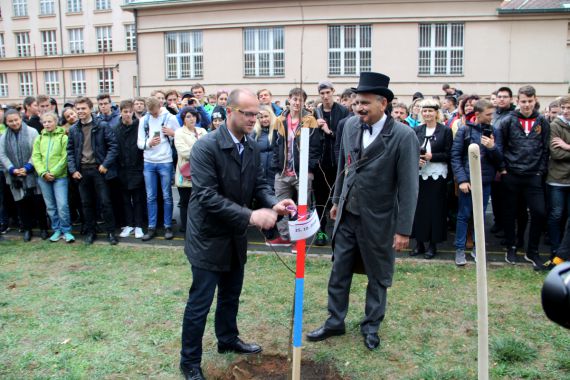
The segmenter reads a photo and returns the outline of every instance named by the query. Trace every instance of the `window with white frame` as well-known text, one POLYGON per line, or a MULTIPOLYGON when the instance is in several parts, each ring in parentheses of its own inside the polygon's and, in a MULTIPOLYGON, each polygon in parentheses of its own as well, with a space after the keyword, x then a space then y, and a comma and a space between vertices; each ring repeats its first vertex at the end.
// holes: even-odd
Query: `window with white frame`
POLYGON ((46 95, 53 96, 58 96, 59 94, 59 79, 58 72, 56 71, 45 71, 44 73, 44 77, 45 89, 46 95))
POLYGON ((8 87, 7 74, 5 73, 0 73, 0 97, 8 97, 8 87))
POLYGON ((0 58, 4 58, 5 56, 5 49, 4 34, 2 33, 0 33, 0 58))
POLYGON ((106 10, 111 9, 111 0, 96 0, 95 5, 96 3, 96 10, 106 10))
POLYGON ((167 79, 190 79, 202 77, 203 73, 203 54, 202 31, 174 32, 165 34, 166 44, 166 75, 167 79))
POLYGON ((67 0, 67 13, 78 13, 82 12, 82 0, 67 0))
POLYGON ((361 71, 371 71, 371 56, 372 50, 371 31, 372 27, 369 25, 333 25, 328 27, 328 71, 329 75, 359 75, 361 71))
POLYGON ((29 32, 17 32, 16 34, 15 32, 16 44, 17 56, 20 57, 24 57, 31 56, 31 47, 30 43, 29 32))
POLYGON ((46 31, 42 31, 41 34, 42 38, 42 42, 43 54, 47 56, 54 55, 58 54, 57 53, 57 49, 56 32, 55 30, 50 30, 46 31))
POLYGON ((16 17, 21 17, 28 16, 27 4, 27 0, 12 0, 13 10, 13 16, 16 17))
POLYGON ((272 28, 245 28, 243 32, 244 44, 244 75, 250 77, 279 76, 284 76, 284 32, 282 27, 276 27, 272 28))
POLYGON ((73 29, 68 29, 69 41, 69 52, 72 54, 80 54, 84 53, 84 49, 83 28, 75 28, 73 29))
POLYGON ((40 15, 54 15, 55 13, 55 0, 40 0, 40 15))
POLYGON ((72 95, 78 96, 81 95, 85 95, 87 91, 86 86, 85 74, 85 70, 70 70, 71 80, 71 89, 72 95))
POLYGON ((125 25, 126 46, 126 48, 129 52, 136 49, 136 35, 135 26, 134 24, 125 25))
POLYGON ((419 24, 419 54, 418 71, 419 75, 463 75, 464 55, 464 23, 432 23, 430 24, 419 24))
POLYGON ((20 91, 20 95, 21 97, 32 96, 34 95, 33 80, 32 72, 20 72, 19 75, 20 91))
POLYGON ((99 93, 103 93, 112 94, 114 93, 114 87, 113 68, 106 68, 104 69, 98 69, 98 77, 99 89, 99 93))
POLYGON ((108 52, 112 51, 112 31, 111 26, 104 26, 100 27, 96 27, 97 46, 98 52, 108 52))

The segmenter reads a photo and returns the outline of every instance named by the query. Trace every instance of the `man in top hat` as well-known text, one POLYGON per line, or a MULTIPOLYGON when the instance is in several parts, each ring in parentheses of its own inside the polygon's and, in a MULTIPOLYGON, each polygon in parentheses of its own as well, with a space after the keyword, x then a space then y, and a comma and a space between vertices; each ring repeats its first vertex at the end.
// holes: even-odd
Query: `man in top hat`
POLYGON ((373 350, 380 345, 378 330, 385 315, 387 290, 392 284, 396 252, 407 248, 412 227, 418 192, 418 177, 419 143, 412 129, 392 118, 385 110, 395 95, 388 89, 389 77, 379 73, 365 72, 360 75, 359 85, 355 90, 356 115, 347 120, 344 128, 339 157, 337 178, 330 215, 335 221, 333 236, 333 265, 328 286, 328 308, 329 316, 324 325, 306 335, 309 341, 319 341, 345 333, 345 319, 348 310, 350 289, 353 272, 362 266, 368 278, 365 312, 360 328, 366 348, 373 350))

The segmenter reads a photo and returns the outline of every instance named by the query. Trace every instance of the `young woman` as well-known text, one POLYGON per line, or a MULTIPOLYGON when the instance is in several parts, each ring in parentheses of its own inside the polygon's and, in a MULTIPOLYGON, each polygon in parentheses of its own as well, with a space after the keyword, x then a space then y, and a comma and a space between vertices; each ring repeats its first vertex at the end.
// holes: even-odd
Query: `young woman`
POLYGON ((272 167, 273 149, 274 135, 277 128, 277 118, 273 111, 271 106, 265 105, 260 106, 260 112, 254 128, 253 137, 260 147, 261 161, 267 183, 271 186, 272 190, 274 187, 275 177, 275 173, 272 167))
POLYGON ((32 237, 32 229, 37 220, 41 231, 41 236, 44 240, 48 238, 47 225, 47 219, 45 213, 45 206, 37 183, 38 177, 31 160, 33 145, 38 133, 34 128, 29 127, 24 123, 20 114, 17 110, 8 110, 5 114, 5 123, 8 128, 0 140, 0 161, 4 169, 7 183, 13 196, 18 214, 23 226, 24 233, 23 238, 27 243, 32 237))
POLYGON ((413 128, 415 128, 421 124, 420 121, 419 117, 420 109, 420 102, 424 99, 420 98, 416 98, 412 103, 409 108, 408 112, 409 116, 405 119, 409 126, 413 128))
POLYGON ((187 222, 188 205, 190 198, 192 187, 190 162, 189 164, 191 150, 196 141, 207 134, 206 130, 196 126, 200 119, 200 113, 193 107, 184 107, 180 112, 183 122, 184 120, 183 128, 178 129, 175 133, 175 137, 174 141, 179 157, 176 167, 175 182, 179 193, 180 201, 180 213, 181 225, 180 232, 185 233, 187 222))
POLYGON ((219 112, 213 112, 212 114, 212 118, 211 123, 208 129, 208 132, 211 132, 217 129, 224 121, 223 115, 219 112))
POLYGON ((417 243, 415 249, 411 251, 412 256, 423 254, 426 259, 432 259, 437 253, 437 244, 446 240, 447 222, 447 205, 446 190, 451 147, 453 142, 451 130, 442 124, 443 116, 439 109, 439 103, 432 99, 426 99, 420 102, 422 124, 415 128, 416 133, 421 147, 420 154, 419 189, 418 198, 411 237, 415 238, 417 243), (429 241, 429 246, 426 252, 424 243, 429 241))
POLYGON ((41 190, 51 222, 51 227, 53 231, 50 241, 55 242, 63 238, 68 244, 76 240, 71 233, 72 230, 68 202, 67 154, 67 146, 68 138, 63 128, 57 125, 58 118, 56 114, 50 111, 41 116, 41 121, 44 128, 41 134, 35 139, 32 155, 32 162, 38 175, 38 184, 41 190))
POLYGON ((62 127, 65 131, 66 135, 68 132, 70 127, 77 122, 78 118, 77 114, 74 109, 70 107, 66 107, 63 112, 62 115, 62 127))

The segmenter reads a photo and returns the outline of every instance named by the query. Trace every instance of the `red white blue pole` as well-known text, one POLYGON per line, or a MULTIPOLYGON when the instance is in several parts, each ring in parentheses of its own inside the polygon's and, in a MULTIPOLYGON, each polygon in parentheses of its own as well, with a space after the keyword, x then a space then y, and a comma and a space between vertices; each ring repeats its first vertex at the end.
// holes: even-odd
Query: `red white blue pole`
MULTIPOLYGON (((305 266, 306 244, 306 240, 298 240, 296 243, 297 254, 295 288, 294 318, 293 323, 293 355, 292 380, 301 380, 301 362, 303 315, 304 287, 305 266)), ((308 170, 309 134, 310 130, 307 128, 301 128, 300 160, 299 186, 298 197, 298 220, 306 220, 307 216, 308 182, 308 170)))

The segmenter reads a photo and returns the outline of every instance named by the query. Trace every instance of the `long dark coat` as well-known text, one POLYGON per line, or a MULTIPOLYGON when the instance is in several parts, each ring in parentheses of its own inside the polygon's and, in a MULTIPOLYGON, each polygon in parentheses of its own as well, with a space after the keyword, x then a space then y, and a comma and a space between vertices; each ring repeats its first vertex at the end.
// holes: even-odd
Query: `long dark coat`
POLYGON ((277 202, 272 190, 266 182, 260 160, 259 148, 253 138, 248 138, 244 145, 243 159, 240 159, 236 146, 225 124, 198 140, 192 150, 190 158, 192 174, 192 193, 188 209, 188 224, 185 245, 185 252, 191 264, 199 268, 212 271, 231 271, 232 256, 236 255, 241 265, 246 264, 247 238, 247 230, 254 198, 261 207, 272 208, 277 202))
POLYGON ((360 155, 362 136, 361 121, 356 115, 347 120, 344 129, 340 151, 336 186, 332 203, 339 205, 333 235, 333 245, 339 225, 343 222, 343 212, 346 199, 358 176, 361 185, 360 192, 361 202, 360 217, 364 235, 367 239, 358 243, 364 266, 368 276, 376 279, 385 287, 391 286, 394 271, 395 251, 392 246, 395 233, 408 236, 411 234, 418 193, 419 179, 419 143, 413 129, 388 117, 380 134, 360 155))

